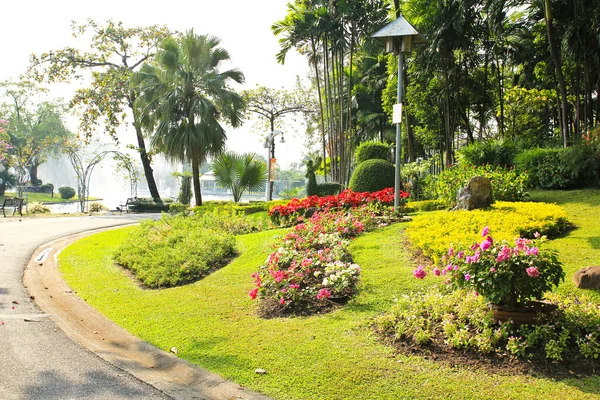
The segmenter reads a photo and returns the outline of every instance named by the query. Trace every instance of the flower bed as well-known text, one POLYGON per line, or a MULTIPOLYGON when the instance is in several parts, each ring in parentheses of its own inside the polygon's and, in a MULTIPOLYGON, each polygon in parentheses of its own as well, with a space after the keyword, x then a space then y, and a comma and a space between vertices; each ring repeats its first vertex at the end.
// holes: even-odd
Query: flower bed
POLYGON ((295 314, 310 314, 331 308, 334 304, 330 299, 350 297, 355 291, 360 274, 360 267, 353 262, 347 250, 349 240, 362 232, 372 223, 373 213, 364 206, 350 212, 342 210, 316 213, 304 223, 299 224, 276 245, 277 250, 270 254, 258 271, 252 275, 255 281, 255 287, 249 293, 251 299, 261 299, 260 314, 267 317, 295 314))
MULTIPOLYGON (((301 222, 309 210, 326 210, 332 208, 344 208, 342 209, 356 208, 365 205, 369 205, 373 211, 380 213, 384 212, 383 207, 387 207, 394 204, 394 188, 388 188, 377 192, 354 192, 348 189, 338 195, 321 197, 317 196, 312 196, 302 199, 293 199, 286 204, 273 207, 269 210, 269 214, 274 222, 283 225, 301 222)), ((402 191, 400 193, 401 203, 402 207, 410 194, 402 191)))

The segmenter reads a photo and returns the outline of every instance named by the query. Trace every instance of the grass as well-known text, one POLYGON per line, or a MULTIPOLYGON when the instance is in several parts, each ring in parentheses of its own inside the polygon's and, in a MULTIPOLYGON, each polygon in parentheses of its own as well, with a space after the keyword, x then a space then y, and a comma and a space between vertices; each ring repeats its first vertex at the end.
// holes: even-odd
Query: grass
MULTIPOLYGON (((259 319, 256 315, 256 306, 246 295, 253 285, 250 275, 264 260, 270 249, 269 244, 285 230, 268 231, 237 237, 241 255, 228 266, 191 285, 156 291, 142 290, 112 262, 112 252, 128 234, 131 227, 93 235, 70 246, 60 254, 60 267, 66 280, 80 296, 108 317, 139 337, 166 351, 175 345, 179 356, 250 388, 278 399, 411 399, 415 398, 464 399, 507 399, 522 398, 541 399, 559 396, 563 399, 599 398, 600 377, 576 378, 558 381, 541 376, 508 375, 492 374, 463 367, 449 367, 421 357, 396 354, 391 348, 377 341, 369 325, 374 317, 390 309, 394 296, 423 289, 434 280, 418 281, 411 276, 415 264, 404 249, 405 225, 396 224, 362 236, 354 241, 350 249, 363 271, 360 293, 344 307, 329 314, 298 318, 259 319), (253 371, 263 367, 268 373, 260 376, 253 371)), ((584 191, 578 194, 583 201, 573 202, 575 196, 535 193, 532 198, 556 201, 564 205, 569 215, 579 228, 552 244, 562 251, 568 279, 559 289, 564 292, 580 293, 569 281, 578 265, 584 265, 600 259, 600 249, 589 240, 600 236, 600 225, 597 220, 600 208, 600 192, 584 191), (585 221, 595 215, 596 225, 585 221), (568 247, 579 246, 579 250, 568 247)))

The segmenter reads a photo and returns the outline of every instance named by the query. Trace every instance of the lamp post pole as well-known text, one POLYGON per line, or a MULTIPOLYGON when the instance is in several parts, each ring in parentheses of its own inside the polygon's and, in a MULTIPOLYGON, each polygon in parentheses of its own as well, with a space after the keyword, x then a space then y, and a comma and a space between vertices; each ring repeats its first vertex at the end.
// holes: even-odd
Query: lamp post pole
MULTIPOLYGON (((394 209, 397 211, 400 205, 400 187, 401 183, 400 176, 400 171, 401 155, 402 145, 401 128, 402 124, 400 119, 396 126, 396 140, 395 163, 395 184, 394 209)), ((402 80, 403 76, 403 71, 404 55, 402 51, 398 51, 398 83, 397 90, 398 104, 402 105, 402 96, 403 84, 402 80)))
POLYGON ((279 131, 271 131, 267 136, 264 146, 267 150, 267 180, 265 196, 266 196, 266 201, 272 200, 272 194, 274 183, 271 178, 272 175, 271 170, 271 159, 275 159, 275 138, 277 135, 281 135, 281 142, 284 143, 283 132, 279 131))

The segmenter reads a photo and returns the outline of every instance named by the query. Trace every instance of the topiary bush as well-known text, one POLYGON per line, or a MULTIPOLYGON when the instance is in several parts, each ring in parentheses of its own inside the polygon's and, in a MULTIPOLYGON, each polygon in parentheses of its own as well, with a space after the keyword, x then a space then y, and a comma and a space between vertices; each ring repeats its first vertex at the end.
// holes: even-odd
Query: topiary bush
POLYGON ((355 157, 356 163, 360 165, 362 163, 368 160, 379 159, 389 161, 391 160, 390 146, 384 143, 378 142, 362 142, 356 149, 355 153, 355 157))
POLYGON ((58 190, 62 199, 69 199, 73 198, 76 194, 76 192, 72 187, 64 186, 65 187, 60 187, 58 190))
POLYGON ((395 183, 395 170, 393 164, 388 161, 381 159, 372 159, 362 162, 357 166, 352 175, 349 186, 352 191, 357 192, 373 192, 382 190, 390 187, 394 187, 395 183))
POLYGON ((336 195, 342 192, 343 191, 343 187, 340 183, 334 182, 325 182, 317 185, 317 196, 323 197, 325 196, 336 195))
POLYGON ((315 172, 315 166, 313 161, 309 160, 307 163, 307 171, 305 176, 307 179, 306 193, 308 197, 309 196, 317 195, 317 191, 318 191, 315 172))

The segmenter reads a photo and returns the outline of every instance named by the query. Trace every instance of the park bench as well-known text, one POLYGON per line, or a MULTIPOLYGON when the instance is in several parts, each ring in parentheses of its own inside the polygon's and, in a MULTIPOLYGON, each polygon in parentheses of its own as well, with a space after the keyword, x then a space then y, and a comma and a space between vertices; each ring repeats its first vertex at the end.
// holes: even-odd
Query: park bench
POLYGON ((126 204, 121 204, 119 210, 120 212, 125 211, 129 213, 131 207, 140 206, 141 202, 142 199, 135 197, 133 198, 128 198, 125 203, 126 204))
POLYGON ((22 217, 22 211, 23 199, 21 198, 5 198, 5 199, 1 207, 3 212, 4 217, 6 217, 6 208, 8 207, 12 207, 13 209, 13 216, 17 211, 22 217))

